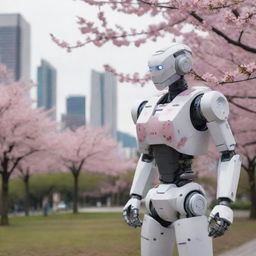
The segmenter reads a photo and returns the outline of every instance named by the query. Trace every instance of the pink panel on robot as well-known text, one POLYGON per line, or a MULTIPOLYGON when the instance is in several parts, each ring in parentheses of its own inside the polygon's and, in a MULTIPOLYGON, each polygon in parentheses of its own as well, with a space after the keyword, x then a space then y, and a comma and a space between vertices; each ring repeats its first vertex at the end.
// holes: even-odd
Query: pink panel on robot
POLYGON ((157 117, 151 117, 149 120, 148 124, 147 125, 146 132, 147 130, 147 136, 149 140, 150 142, 150 140, 154 140, 158 138, 159 138, 161 127, 162 124, 159 121, 157 117))
POLYGON ((187 141, 188 138, 186 137, 182 137, 178 143, 177 146, 177 148, 180 148, 184 146, 187 141))
POLYGON ((184 91, 177 95, 180 96, 184 96, 188 95, 194 91, 196 89, 191 88, 189 89, 188 89, 184 91))
POLYGON ((145 124, 138 124, 136 125, 137 135, 138 139, 140 143, 144 142, 146 138, 146 129, 145 124))
POLYGON ((174 139, 174 129, 173 124, 169 119, 168 121, 162 122, 161 133, 162 137, 169 143, 174 139))
POLYGON ((174 140, 174 130, 173 123, 170 121, 159 121, 157 117, 151 117, 148 122, 149 123, 143 124, 137 124, 137 134, 139 142, 143 142, 147 139, 148 142, 153 142, 157 141, 162 138, 166 141, 167 144, 174 140))

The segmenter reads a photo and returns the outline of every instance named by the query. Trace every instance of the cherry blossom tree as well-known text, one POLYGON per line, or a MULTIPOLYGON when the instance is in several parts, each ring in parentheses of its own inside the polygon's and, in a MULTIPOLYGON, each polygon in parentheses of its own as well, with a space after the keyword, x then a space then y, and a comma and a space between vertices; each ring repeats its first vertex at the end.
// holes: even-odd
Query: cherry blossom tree
POLYGON ((42 118, 43 113, 42 110, 37 110, 30 108, 33 102, 29 99, 28 94, 30 88, 19 82, 12 81, 11 77, 4 67, 5 66, 0 65, 0 98, 1 96, 0 105, 0 174, 2 178, 1 205, 1 225, 8 225, 8 202, 9 180, 14 173, 19 163, 26 158, 37 152, 41 151, 48 142, 45 132, 54 127, 49 122, 42 118))
POLYGON ((25 216, 29 216, 30 203, 29 199, 30 195, 30 180, 31 176, 41 173, 48 173, 59 170, 61 167, 54 154, 54 152, 51 152, 52 150, 53 143, 56 137, 50 135, 54 135, 53 131, 50 129, 48 134, 46 133, 48 144, 46 144, 44 150, 42 147, 40 151, 34 153, 23 159, 18 163, 15 171, 15 175, 19 177, 24 183, 25 199, 24 208, 25 212, 25 216))
POLYGON ((238 151, 242 158, 242 165, 243 169, 247 172, 248 176, 248 180, 250 193, 251 208, 250 209, 250 218, 256 219, 256 139, 255 141, 256 135, 256 122, 254 114, 246 115, 246 111, 245 111, 238 108, 234 109, 230 120, 237 142, 238 151))
MULTIPOLYGON (((256 76, 255 72, 256 70, 255 58, 256 50, 254 46, 254 32, 256 25, 256 9, 254 0, 168 0, 113 0, 109 1, 101 0, 81 0, 88 6, 93 6, 98 9, 97 22, 89 20, 85 17, 78 17, 77 23, 84 39, 71 44, 66 41, 62 41, 51 35, 53 40, 60 46, 70 51, 75 48, 82 47, 92 43, 99 48, 109 42, 118 47, 125 47, 132 45, 139 47, 149 41, 155 42, 159 38, 165 37, 169 34, 173 36, 173 40, 182 40, 192 48, 196 64, 193 73, 196 79, 218 84, 222 84, 253 80, 256 76), (121 24, 111 24, 111 18, 116 14, 130 15, 131 19, 136 16, 141 18, 141 24, 145 24, 144 28, 140 29, 121 24), (151 24, 147 24, 150 16, 151 24)), ((139 79, 139 75, 135 73, 131 76, 116 72, 114 69, 107 65, 106 70, 115 72, 120 81, 143 83, 150 78, 147 74, 139 79)))
POLYGON ((120 157, 117 151, 117 145, 115 141, 107 135, 105 129, 100 128, 82 127, 74 131, 66 131, 59 135, 59 148, 58 153, 65 169, 66 170, 70 171, 73 176, 74 181, 73 196, 73 213, 78 213, 78 202, 79 176, 82 171, 86 171, 96 173, 100 173, 108 175, 117 175, 131 168, 131 162, 120 157))

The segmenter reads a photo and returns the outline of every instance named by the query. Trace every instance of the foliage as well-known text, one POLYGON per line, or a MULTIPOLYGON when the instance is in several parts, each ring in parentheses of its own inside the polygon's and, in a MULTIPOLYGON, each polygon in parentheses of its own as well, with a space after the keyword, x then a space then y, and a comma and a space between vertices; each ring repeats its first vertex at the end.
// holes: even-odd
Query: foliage
MULTIPOLYGON (((54 192, 60 193, 61 197, 66 203, 71 204, 72 200, 73 188, 73 179, 71 173, 59 173, 55 172, 50 174, 39 174, 31 177, 30 184, 30 199, 32 203, 31 207, 35 208, 41 208, 41 202, 45 196, 50 196, 54 192)), ((105 175, 97 174, 86 173, 82 173, 79 182, 80 194, 88 194, 98 196, 98 192, 103 183, 111 183, 111 177, 105 175)), ((18 204, 22 206, 24 204, 25 194, 23 183, 19 178, 15 178, 10 181, 10 208, 13 210, 14 204, 18 204)))
POLYGON ((236 202, 234 202, 231 206, 232 209, 237 210, 249 210, 251 206, 251 204, 249 200, 236 200, 236 202))
MULTIPOLYGON (((156 42, 158 38, 165 37, 170 33, 175 41, 182 39, 194 50, 193 54, 196 60, 193 73, 196 79, 215 84, 222 84, 233 83, 236 81, 248 81, 256 78, 256 67, 254 55, 256 52, 254 45, 254 33, 256 21, 256 8, 253 0, 241 0, 237 1, 229 0, 206 0, 202 1, 194 0, 173 0, 169 1, 159 0, 125 0, 121 1, 115 0, 110 1, 96 0, 81 0, 88 6, 93 6, 98 9, 97 22, 89 20, 87 17, 78 17, 77 23, 84 39, 72 45, 66 41, 62 41, 51 35, 55 43, 69 51, 75 48, 81 47, 92 44, 98 47, 102 47, 107 43, 111 43, 118 47, 126 47, 132 45, 139 47, 150 41, 156 42), (118 19, 119 24, 113 24, 112 19, 114 14, 117 15, 129 16, 134 19, 137 16, 140 20, 132 27, 132 18, 130 23, 121 24, 122 19, 118 19), (141 29, 137 23, 144 25, 141 29)), ((149 76, 144 76, 141 82, 137 73, 131 76, 118 73, 107 64, 106 69, 113 72, 118 76, 120 81, 145 83, 149 76)))

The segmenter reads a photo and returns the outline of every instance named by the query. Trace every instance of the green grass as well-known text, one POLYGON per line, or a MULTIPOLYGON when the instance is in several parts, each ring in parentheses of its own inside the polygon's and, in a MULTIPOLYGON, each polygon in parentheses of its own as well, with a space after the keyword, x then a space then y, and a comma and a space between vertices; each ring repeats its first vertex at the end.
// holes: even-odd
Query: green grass
MULTIPOLYGON (((139 235, 140 229, 135 229, 130 227, 125 224, 120 213, 86 213, 77 215, 67 214, 51 215, 47 217, 40 216, 22 217, 10 218, 11 225, 8 227, 0 227, 0 256, 135 256, 139 256, 139 235)), ((215 252, 218 253, 238 245, 246 241, 256 237, 256 221, 251 221, 244 219, 238 219, 227 234, 223 237, 215 240, 215 252)))

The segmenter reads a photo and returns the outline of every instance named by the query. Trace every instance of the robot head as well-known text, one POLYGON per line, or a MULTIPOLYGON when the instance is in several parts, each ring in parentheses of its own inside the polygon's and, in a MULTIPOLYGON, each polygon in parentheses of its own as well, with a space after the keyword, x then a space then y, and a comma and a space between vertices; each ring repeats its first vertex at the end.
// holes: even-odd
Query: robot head
POLYGON ((180 79, 180 77, 191 71, 192 65, 192 53, 191 49, 187 46, 183 44, 178 43, 174 43, 167 48, 158 51, 153 54, 148 63, 149 69, 151 74, 152 80, 158 90, 162 90, 169 86, 176 81, 180 79))

